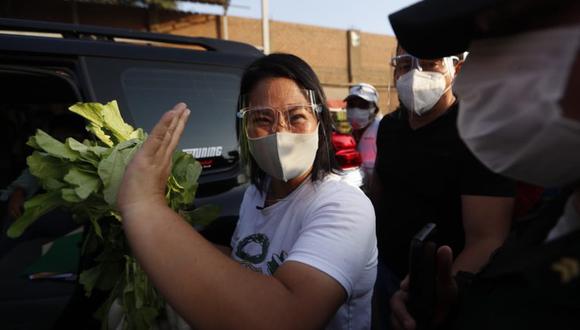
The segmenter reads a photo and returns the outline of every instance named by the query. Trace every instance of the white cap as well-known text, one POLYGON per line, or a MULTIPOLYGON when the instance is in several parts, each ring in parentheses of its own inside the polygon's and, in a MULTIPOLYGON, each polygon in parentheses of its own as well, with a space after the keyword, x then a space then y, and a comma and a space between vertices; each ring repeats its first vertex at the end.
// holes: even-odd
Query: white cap
POLYGON ((372 102, 378 105, 379 95, 375 87, 369 84, 365 83, 360 83, 351 87, 349 91, 347 98, 354 96, 359 97, 369 102, 372 102))

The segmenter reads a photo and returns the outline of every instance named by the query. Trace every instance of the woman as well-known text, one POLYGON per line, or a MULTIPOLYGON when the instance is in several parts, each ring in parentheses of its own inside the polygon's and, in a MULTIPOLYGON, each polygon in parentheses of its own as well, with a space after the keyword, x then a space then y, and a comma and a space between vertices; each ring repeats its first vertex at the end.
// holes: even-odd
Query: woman
POLYGON ((370 301, 376 273, 376 242, 373 206, 360 190, 340 181, 340 177, 334 173, 334 154, 330 146, 331 123, 323 91, 313 70, 302 60, 292 55, 275 54, 259 59, 247 69, 242 79, 240 95, 241 143, 249 162, 252 185, 247 189, 240 211, 240 219, 232 240, 232 249, 221 249, 227 256, 199 235, 166 205, 164 198, 165 183, 170 169, 171 157, 190 112, 182 103, 162 117, 147 141, 128 166, 118 200, 127 237, 138 259, 164 297, 194 328, 241 329, 316 329, 325 327, 335 329, 370 329, 370 301))

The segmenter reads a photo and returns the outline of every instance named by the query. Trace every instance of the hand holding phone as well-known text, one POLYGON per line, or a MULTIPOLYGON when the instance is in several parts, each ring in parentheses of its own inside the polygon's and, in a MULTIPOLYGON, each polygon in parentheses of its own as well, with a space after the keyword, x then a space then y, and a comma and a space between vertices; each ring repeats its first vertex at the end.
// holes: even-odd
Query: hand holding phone
POLYGON ((409 311, 417 323, 417 329, 428 329, 434 315, 436 300, 436 264, 437 244, 435 240, 436 226, 434 223, 428 223, 411 239, 409 254, 409 311))

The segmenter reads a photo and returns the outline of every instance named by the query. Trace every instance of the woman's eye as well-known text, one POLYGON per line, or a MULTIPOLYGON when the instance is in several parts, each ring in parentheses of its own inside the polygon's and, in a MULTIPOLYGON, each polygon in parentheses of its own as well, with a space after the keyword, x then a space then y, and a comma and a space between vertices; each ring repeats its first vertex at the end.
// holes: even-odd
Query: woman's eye
POLYGON ((253 121, 256 123, 267 124, 272 122, 272 119, 268 117, 258 117, 253 121))
POLYGON ((297 122, 301 122, 307 120, 305 114, 299 113, 297 114, 291 114, 289 118, 292 123, 297 122))
POLYGON ((309 113, 311 113, 306 107, 302 106, 299 106, 291 110, 288 110, 287 115, 288 113, 288 118, 291 122, 295 122, 307 120, 309 119, 309 113))
POLYGON ((254 124, 255 125, 265 126, 270 125, 274 122, 273 117, 272 115, 266 112, 258 112, 251 115, 250 122, 254 124))

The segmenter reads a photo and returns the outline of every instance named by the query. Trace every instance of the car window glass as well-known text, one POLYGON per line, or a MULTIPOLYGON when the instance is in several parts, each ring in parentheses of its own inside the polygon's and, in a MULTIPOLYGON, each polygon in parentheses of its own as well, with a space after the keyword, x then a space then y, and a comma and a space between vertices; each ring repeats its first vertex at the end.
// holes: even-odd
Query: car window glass
POLYGON ((221 72, 132 68, 123 72, 121 76, 122 88, 136 126, 149 131, 159 119, 162 112, 171 108, 178 102, 185 102, 192 112, 180 143, 178 147, 192 154, 201 161, 205 168, 214 168, 226 166, 237 160, 236 116, 235 115, 240 78, 238 75, 221 72))

